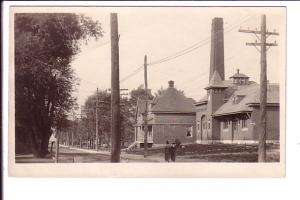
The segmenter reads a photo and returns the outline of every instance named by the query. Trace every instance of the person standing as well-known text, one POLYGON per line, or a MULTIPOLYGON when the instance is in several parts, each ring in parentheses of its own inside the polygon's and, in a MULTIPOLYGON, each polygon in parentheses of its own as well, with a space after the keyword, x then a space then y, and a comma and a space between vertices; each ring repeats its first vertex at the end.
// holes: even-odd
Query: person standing
POLYGON ((174 163, 176 159, 176 144, 174 143, 172 143, 172 145, 170 149, 171 149, 171 159, 174 163))
POLYGON ((165 152, 165 161, 168 162, 169 162, 170 158, 170 146, 168 141, 166 141, 165 152))

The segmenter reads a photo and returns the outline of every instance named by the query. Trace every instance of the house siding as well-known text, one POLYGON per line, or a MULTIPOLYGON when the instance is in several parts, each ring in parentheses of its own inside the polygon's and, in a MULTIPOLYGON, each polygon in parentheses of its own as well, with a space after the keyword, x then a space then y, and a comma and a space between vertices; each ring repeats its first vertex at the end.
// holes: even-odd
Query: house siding
POLYGON ((229 124, 227 129, 224 129, 224 121, 221 122, 221 140, 227 140, 225 141, 232 140, 240 140, 238 141, 245 140, 253 140, 253 127, 251 124, 251 119, 245 119, 246 125, 245 127, 242 127, 242 119, 239 119, 239 120, 234 123, 237 123, 236 130, 237 131, 233 131, 233 123, 230 119, 229 124))
MULTIPOLYGON (((258 142, 258 137, 260 130, 259 124, 260 118, 260 112, 259 107, 251 107, 254 109, 251 113, 251 118, 245 119, 246 125, 243 129, 242 124, 242 118, 237 115, 228 117, 224 116, 222 120, 213 118, 211 118, 212 122, 210 128, 216 129, 215 134, 220 130, 220 135, 218 136, 217 134, 211 135, 211 131, 212 130, 208 129, 208 134, 206 138, 201 137, 201 118, 205 115, 207 115, 207 111, 203 105, 200 109, 197 105, 196 122, 196 126, 200 121, 200 130, 196 129, 196 140, 199 141, 205 142, 205 140, 213 140, 223 142, 229 142, 227 141, 236 142, 242 141, 249 142, 258 142), (233 131, 233 126, 232 117, 236 120, 237 125, 235 131, 233 131), (228 128, 224 129, 224 122, 226 119, 229 123, 228 128)), ((279 126, 280 122, 279 111, 279 106, 267 106, 267 140, 272 141, 279 141, 279 126)))
MULTIPOLYGON (((267 137, 266 135, 267 140, 279 140, 279 132, 280 128, 279 123, 280 125, 279 107, 274 107, 268 106, 267 109, 267 137)), ((259 126, 260 116, 260 109, 259 107, 255 107, 253 108, 252 119, 254 123, 254 131, 253 136, 255 140, 258 140, 259 137, 258 136, 261 129, 260 124, 259 126)))
POLYGON ((196 132, 195 126, 196 114, 194 113, 186 113, 188 114, 180 113, 167 114, 161 113, 156 113, 158 114, 154 114, 153 135, 153 142, 156 144, 165 144, 166 141, 173 142, 176 140, 174 139, 178 139, 183 143, 194 143, 196 139, 196 132), (188 137, 186 136, 188 128, 189 128, 192 127, 192 137, 188 137))
POLYGON ((175 141, 175 139, 179 139, 182 143, 195 143, 196 138, 195 129, 195 125, 183 125, 173 124, 170 124, 166 125, 153 125, 153 130, 155 134, 153 136, 153 140, 154 144, 165 144, 167 140, 168 141, 171 142, 171 143, 175 141), (187 137, 187 131, 189 127, 192 127, 192 137, 187 137))
MULTIPOLYGON (((183 143, 195 143, 196 139, 196 129, 195 125, 196 115, 195 113, 171 113, 173 114, 167 113, 149 113, 149 117, 150 120, 148 125, 152 125, 152 137, 148 137, 148 142, 156 144, 165 144, 166 141, 173 142, 178 139, 183 143), (187 130, 191 127, 192 129, 192 136, 190 137, 187 136, 187 130)), ((136 133, 136 141, 140 143, 144 143, 144 132, 141 127, 143 123, 142 116, 139 116, 137 120, 136 133)))
POLYGON ((223 89, 216 88, 218 89, 209 89, 208 92, 209 100, 208 98, 207 109, 207 115, 209 122, 210 120, 210 125, 209 125, 207 130, 208 134, 207 139, 210 140, 220 140, 220 122, 212 116, 215 111, 220 108, 220 107, 224 102, 225 94, 223 89))
POLYGON ((196 108, 196 120, 197 128, 196 141, 199 142, 202 140, 202 122, 201 120, 203 116, 207 116, 207 105, 205 104, 201 104, 203 105, 197 105, 196 108))
POLYGON ((195 122, 195 118, 196 114, 195 113, 187 114, 179 113, 169 114, 157 113, 159 114, 155 114, 154 121, 156 123, 181 123, 194 124, 195 122))

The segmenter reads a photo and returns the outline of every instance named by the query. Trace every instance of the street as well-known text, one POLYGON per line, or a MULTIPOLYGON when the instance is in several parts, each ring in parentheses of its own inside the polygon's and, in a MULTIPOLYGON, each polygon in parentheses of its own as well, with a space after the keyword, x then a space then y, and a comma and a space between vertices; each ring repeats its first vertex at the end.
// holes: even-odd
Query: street
MULTIPOLYGON (((254 145, 248 145, 216 144, 212 145, 210 144, 201 144, 195 145, 188 145, 183 149, 179 149, 177 152, 176 162, 257 162, 258 155, 257 152, 257 147, 254 145)), ((79 148, 60 145, 59 154, 59 163, 105 163, 110 162, 110 152, 101 150, 97 151, 89 149, 81 149, 79 148)), ((138 149, 132 152, 121 152, 121 162, 165 162, 164 157, 163 148, 154 148, 149 150, 148 155, 145 159, 142 153, 144 149, 138 149)), ((55 161, 54 154, 55 156, 55 150, 53 153, 53 157, 49 156, 43 159, 41 158, 33 158, 33 155, 16 155, 16 163, 54 163, 55 161)), ((279 150, 278 146, 269 146, 267 153, 267 162, 279 162, 279 150)))

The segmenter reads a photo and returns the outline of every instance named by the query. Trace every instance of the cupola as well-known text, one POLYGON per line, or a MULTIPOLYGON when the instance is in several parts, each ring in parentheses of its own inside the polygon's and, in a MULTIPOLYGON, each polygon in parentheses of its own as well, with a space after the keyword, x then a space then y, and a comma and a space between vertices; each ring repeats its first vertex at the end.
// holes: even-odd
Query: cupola
POLYGON ((238 85, 247 85, 249 82, 249 77, 246 75, 239 72, 241 70, 237 69, 237 73, 230 77, 231 80, 232 78, 232 83, 238 85))

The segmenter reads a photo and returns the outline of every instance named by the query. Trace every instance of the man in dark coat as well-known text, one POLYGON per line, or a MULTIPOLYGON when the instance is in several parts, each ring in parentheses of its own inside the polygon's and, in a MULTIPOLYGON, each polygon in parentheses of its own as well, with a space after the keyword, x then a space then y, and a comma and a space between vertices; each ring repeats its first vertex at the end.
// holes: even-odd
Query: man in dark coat
POLYGON ((170 158, 170 146, 168 141, 166 141, 165 152, 165 161, 168 162, 169 162, 170 158))
POLYGON ((170 149, 171 149, 171 159, 174 163, 176 159, 176 144, 174 143, 172 143, 172 145, 170 149))

